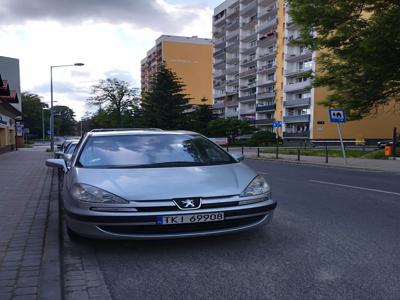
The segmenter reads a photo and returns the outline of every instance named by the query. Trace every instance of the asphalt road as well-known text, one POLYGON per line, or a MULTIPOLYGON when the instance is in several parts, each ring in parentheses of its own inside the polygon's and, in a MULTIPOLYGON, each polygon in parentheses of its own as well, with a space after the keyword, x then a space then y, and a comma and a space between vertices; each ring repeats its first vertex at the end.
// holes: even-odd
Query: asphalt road
POLYGON ((96 255, 113 299, 400 299, 400 175, 380 172, 370 172, 289 164, 285 163, 247 160, 247 164, 262 173, 268 180, 272 188, 273 197, 279 201, 272 223, 257 230, 238 234, 208 238, 158 241, 134 241, 130 242, 106 241, 93 241, 96 251, 85 255, 96 255))

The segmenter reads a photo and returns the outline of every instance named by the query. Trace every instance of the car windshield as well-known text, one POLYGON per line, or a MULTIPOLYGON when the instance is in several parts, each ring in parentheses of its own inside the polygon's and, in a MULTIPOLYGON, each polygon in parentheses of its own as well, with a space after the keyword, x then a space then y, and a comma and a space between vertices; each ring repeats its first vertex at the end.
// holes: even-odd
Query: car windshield
POLYGON ((204 137, 180 134, 151 134, 147 135, 98 136, 89 138, 80 155, 78 161, 78 166, 89 168, 138 168, 195 166, 225 164, 237 162, 230 155, 204 137))

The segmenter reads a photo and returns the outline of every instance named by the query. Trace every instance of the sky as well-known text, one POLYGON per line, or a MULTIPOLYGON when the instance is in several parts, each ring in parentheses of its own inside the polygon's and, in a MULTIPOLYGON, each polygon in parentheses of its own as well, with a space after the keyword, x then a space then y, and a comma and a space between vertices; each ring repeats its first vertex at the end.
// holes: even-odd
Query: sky
POLYGON ((65 105, 74 109, 77 121, 88 111, 93 111, 93 107, 88 106, 84 101, 90 96, 91 86, 103 79, 113 77, 127 81, 134 87, 140 87, 140 61, 146 56, 146 52, 155 45, 155 41, 161 34, 192 36, 211 38, 213 9, 224 0, 75 0, 0 0, 0 55, 20 59, 21 87, 23 91, 28 91, 40 95, 43 102, 50 103, 50 66, 79 63, 85 63, 82 67, 53 68, 54 99, 57 105, 65 105))

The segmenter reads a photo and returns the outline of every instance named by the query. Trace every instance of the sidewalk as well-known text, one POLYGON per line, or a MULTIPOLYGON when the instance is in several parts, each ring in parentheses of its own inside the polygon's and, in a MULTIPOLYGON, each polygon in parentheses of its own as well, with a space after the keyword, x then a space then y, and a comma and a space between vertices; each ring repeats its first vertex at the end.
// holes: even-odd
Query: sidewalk
POLYGON ((54 212, 49 201, 53 170, 45 166, 45 160, 51 156, 45 152, 44 146, 30 149, 22 149, 0 155, 0 224, 1 228, 0 251, 0 299, 46 299, 50 294, 53 299, 57 299, 60 294, 49 292, 48 286, 52 286, 51 290, 57 291, 57 272, 57 260, 52 259, 59 248, 57 244, 57 235, 47 235, 50 210, 54 212), (54 245, 49 248, 49 241, 54 245))
MULTIPOLYGON (((314 165, 329 167, 339 167, 366 170, 382 171, 400 173, 400 160, 387 160, 371 159, 351 158, 347 158, 347 165, 344 164, 344 159, 337 157, 328 157, 328 163, 325 163, 325 157, 311 156, 301 156, 299 162, 296 155, 287 155, 279 154, 279 161, 283 161, 292 163, 314 165)), ((276 160, 275 154, 260 153, 260 157, 259 158, 263 159, 276 160)), ((257 158, 257 154, 253 152, 245 152, 245 156, 248 158, 257 158)))

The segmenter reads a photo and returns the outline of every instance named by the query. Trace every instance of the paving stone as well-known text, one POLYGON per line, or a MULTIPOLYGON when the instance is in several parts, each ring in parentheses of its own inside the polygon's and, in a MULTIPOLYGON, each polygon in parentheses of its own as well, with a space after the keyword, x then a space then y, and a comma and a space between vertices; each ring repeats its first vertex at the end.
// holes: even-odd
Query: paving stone
POLYGON ((85 291, 76 291, 69 293, 66 295, 66 299, 69 300, 84 300, 89 299, 89 296, 87 292, 85 291))
POLYGON ((38 276, 35 276, 31 277, 19 277, 17 281, 17 287, 25 287, 38 286, 39 278, 38 276))
POLYGON ((18 272, 16 271, 0 271, 0 280, 8 279, 12 279, 17 277, 18 272))
POLYGON ((15 295, 29 295, 36 294, 37 292, 37 287, 19 287, 21 288, 16 288, 14 292, 15 295))
POLYGON ((9 279, 5 280, 0 280, 0 287, 6 287, 11 286, 11 287, 15 285, 15 279, 9 279))

